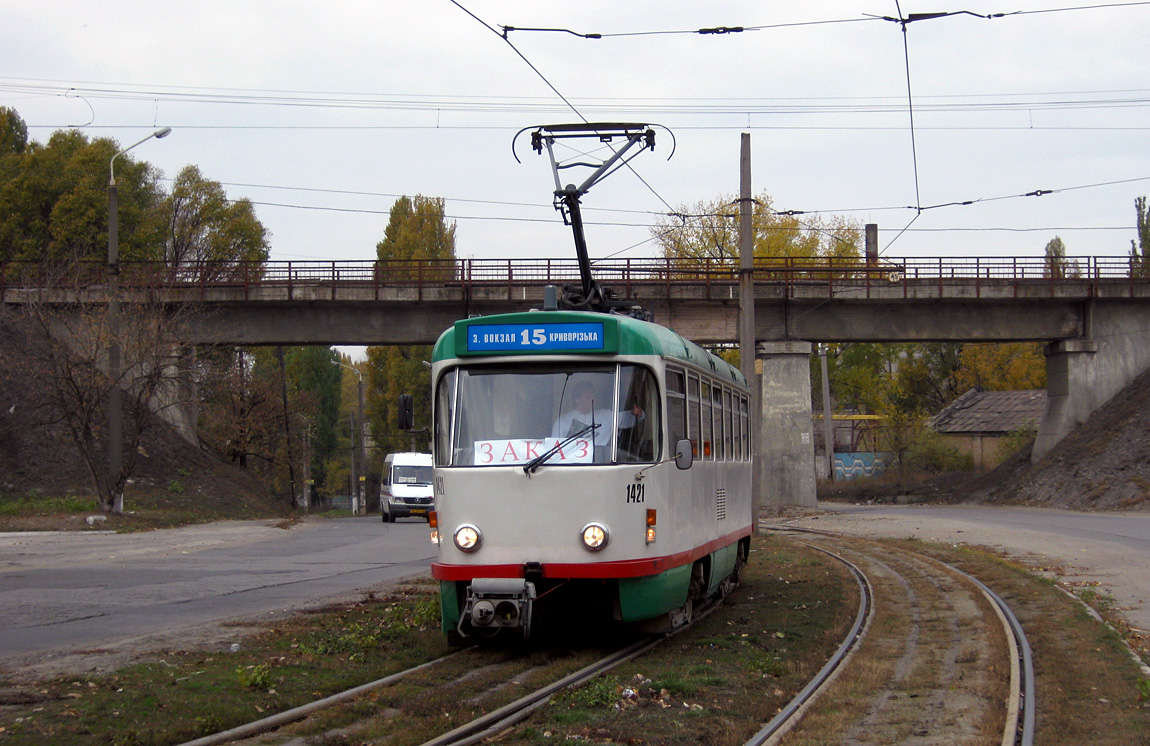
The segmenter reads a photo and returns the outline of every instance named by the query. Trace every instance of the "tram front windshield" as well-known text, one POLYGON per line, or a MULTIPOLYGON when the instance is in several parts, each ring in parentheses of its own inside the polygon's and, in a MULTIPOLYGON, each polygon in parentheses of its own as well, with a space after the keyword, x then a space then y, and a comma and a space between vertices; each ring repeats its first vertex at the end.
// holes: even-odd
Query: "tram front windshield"
POLYGON ((543 461, 547 466, 653 462, 659 457, 661 426, 658 391, 653 374, 647 368, 631 365, 568 366, 462 367, 448 371, 440 380, 436 392, 435 452, 438 466, 499 466, 527 464, 551 452, 543 461))

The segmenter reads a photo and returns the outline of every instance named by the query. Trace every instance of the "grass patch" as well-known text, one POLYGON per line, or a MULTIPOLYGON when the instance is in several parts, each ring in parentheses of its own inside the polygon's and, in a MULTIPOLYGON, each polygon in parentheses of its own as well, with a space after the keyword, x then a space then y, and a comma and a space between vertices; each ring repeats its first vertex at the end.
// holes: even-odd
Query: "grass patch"
POLYGON ((22 496, 0 496, 0 516, 47 516, 64 513, 92 512, 97 508, 93 498, 73 495, 59 496, 55 495, 30 494, 22 496))
POLYGON ((47 743, 153 746, 187 741, 236 726, 368 682, 447 653, 447 647, 439 628, 434 585, 421 584, 401 586, 395 593, 295 617, 289 622, 258 630, 240 645, 239 651, 165 651, 152 660, 104 676, 61 679, 23 688, 15 682, 0 682, 0 690, 25 693, 30 703, 0 706, 0 742, 8 746, 42 746, 47 743))
POLYGON ((599 743, 666 744, 740 744, 767 722, 826 660, 851 624, 857 604, 857 588, 842 566, 805 547, 760 538, 742 575, 740 587, 712 614, 642 658, 629 663, 575 691, 561 693, 525 727, 501 742, 516 744, 553 744, 572 740, 599 743))

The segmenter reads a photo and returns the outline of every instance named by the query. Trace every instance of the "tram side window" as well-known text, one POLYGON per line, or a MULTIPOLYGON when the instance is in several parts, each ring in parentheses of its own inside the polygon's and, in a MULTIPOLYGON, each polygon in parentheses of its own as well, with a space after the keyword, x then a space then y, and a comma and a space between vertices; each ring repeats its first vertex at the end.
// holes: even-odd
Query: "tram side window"
POLYGON ((732 404, 731 411, 733 428, 733 452, 735 460, 741 460, 745 459, 745 455, 743 451, 742 430, 739 408, 740 401, 740 397, 737 393, 732 395, 732 404))
POLYGON ((700 438, 700 423, 699 414, 700 410, 699 399, 699 391, 700 383, 698 377, 692 374, 688 376, 687 400, 688 408, 688 431, 692 446, 693 457, 697 459, 702 458, 702 452, 700 438))
POLYGON ((712 387, 708 381, 702 380, 700 386, 701 418, 702 457, 708 460, 714 460, 714 442, 712 412, 712 387))
POLYGON ((738 460, 738 455, 734 449, 732 427, 732 396, 730 390, 724 390, 723 395, 724 444, 724 450, 726 458, 732 460, 738 460))
POLYGON ((748 399, 740 397, 740 419, 743 444, 743 449, 744 459, 748 461, 752 459, 752 454, 753 442, 750 435, 748 411, 748 399))
POLYGON ((454 397, 456 377, 456 370, 451 370, 441 377, 438 384, 435 403, 434 438, 435 464, 441 466, 449 465, 451 458, 451 428, 454 421, 454 397))
POLYGON ((670 442, 673 446, 680 440, 689 438, 686 409, 685 375, 682 371, 669 368, 666 373, 668 431, 670 436, 670 442))
POLYGON ((662 429, 657 382, 648 368, 623 364, 620 368, 618 398, 620 410, 618 424, 616 460, 621 463, 639 463, 655 461, 659 455, 662 429), (636 406, 643 413, 640 417, 627 417, 628 413, 634 415, 636 406))
POLYGON ((723 407, 723 401, 722 397, 723 393, 721 386, 715 385, 712 387, 713 401, 714 441, 714 447, 713 449, 716 460, 725 460, 727 456, 725 445, 725 430, 724 425, 726 418, 723 407))

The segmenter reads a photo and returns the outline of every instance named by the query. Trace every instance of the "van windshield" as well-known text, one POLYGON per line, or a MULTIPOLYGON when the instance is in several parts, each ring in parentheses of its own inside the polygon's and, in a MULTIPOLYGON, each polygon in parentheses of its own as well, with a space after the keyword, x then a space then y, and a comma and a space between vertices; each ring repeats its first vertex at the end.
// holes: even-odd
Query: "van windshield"
POLYGON ((433 476, 433 468, 429 466, 396 465, 393 469, 393 484, 416 485, 431 485, 433 476))

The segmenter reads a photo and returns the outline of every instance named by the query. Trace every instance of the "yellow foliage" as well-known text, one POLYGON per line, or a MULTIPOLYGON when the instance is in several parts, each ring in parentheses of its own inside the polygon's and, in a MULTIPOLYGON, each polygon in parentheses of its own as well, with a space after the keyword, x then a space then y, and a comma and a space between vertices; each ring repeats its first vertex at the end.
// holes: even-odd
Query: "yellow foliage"
MULTIPOLYGON (((854 259, 860 257, 861 233, 858 223, 847 218, 836 217, 826 220, 817 215, 799 217, 779 213, 773 210, 770 196, 762 192, 755 200, 752 219, 754 234, 754 255, 758 257, 823 258, 854 259)), ((665 257, 676 259, 735 261, 739 254, 738 240, 739 210, 737 201, 731 197, 723 196, 713 201, 702 201, 690 206, 684 206, 679 214, 659 220, 652 232, 665 257)))
POLYGON ((1046 387, 1046 373, 1045 362, 1040 343, 1017 342, 994 344, 967 344, 962 349, 959 367, 955 374, 960 392, 977 386, 985 390, 996 391, 1008 391, 1042 389, 1046 387))

